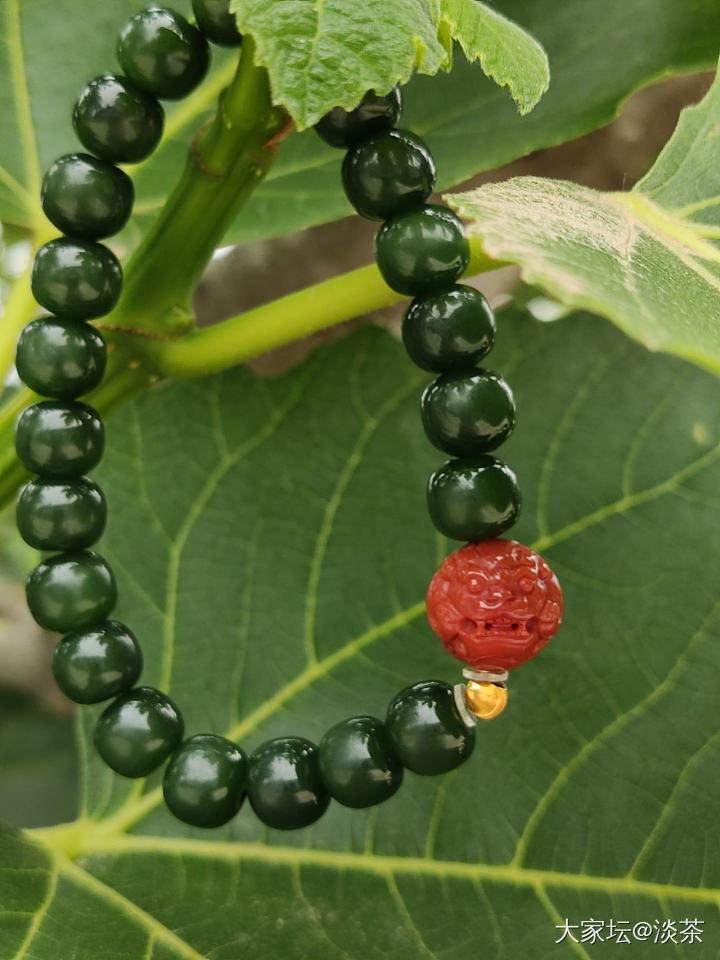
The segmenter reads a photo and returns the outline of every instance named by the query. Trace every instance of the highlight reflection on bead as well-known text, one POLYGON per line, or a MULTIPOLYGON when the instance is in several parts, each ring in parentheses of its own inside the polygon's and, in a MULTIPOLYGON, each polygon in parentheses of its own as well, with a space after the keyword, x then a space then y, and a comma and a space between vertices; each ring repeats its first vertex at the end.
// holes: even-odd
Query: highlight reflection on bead
POLYGON ((501 683, 469 681, 465 688, 465 702, 468 709, 473 715, 481 719, 488 720, 492 719, 499 715, 506 708, 508 697, 508 690, 505 684, 501 683))

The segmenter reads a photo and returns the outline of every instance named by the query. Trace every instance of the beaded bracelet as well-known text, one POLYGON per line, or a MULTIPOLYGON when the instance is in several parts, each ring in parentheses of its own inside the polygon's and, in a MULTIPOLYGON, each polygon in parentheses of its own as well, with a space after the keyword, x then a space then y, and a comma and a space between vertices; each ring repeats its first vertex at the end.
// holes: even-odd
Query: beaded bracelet
POLYGON ((315 127, 328 144, 347 150, 341 172, 347 197, 362 216, 383 222, 376 237, 376 263, 390 288, 414 298, 403 318, 402 336, 409 355, 421 368, 440 375, 422 394, 422 420, 430 442, 454 457, 433 473, 427 486, 430 519, 445 536, 468 543, 446 558, 427 590, 427 618, 449 653, 465 663, 465 683, 419 682, 399 692, 390 703, 385 721, 364 715, 339 722, 316 745, 301 737, 276 738, 261 745, 249 758, 237 744, 212 733, 185 738, 182 715, 167 695, 152 687, 136 686, 143 664, 138 641, 126 626, 109 618, 117 600, 116 580, 106 560, 89 550, 106 527, 106 502, 100 487, 84 475, 101 461, 105 430, 96 410, 77 400, 100 384, 106 364, 106 342, 89 321, 111 311, 121 294, 122 272, 116 257, 98 241, 119 231, 129 219, 134 197, 132 180, 113 164, 138 162, 149 155, 162 138, 164 114, 157 98, 176 99, 188 94, 203 78, 209 65, 208 40, 230 47, 242 44, 227 0, 192 0, 198 28, 170 9, 151 7, 131 17, 120 33, 117 55, 124 75, 105 74, 87 83, 75 105, 72 123, 87 153, 69 154, 52 163, 42 185, 42 209, 63 235, 39 248, 32 271, 32 295, 51 315, 30 322, 19 336, 16 363, 20 378, 45 399, 23 410, 16 427, 16 449, 21 462, 37 476, 22 487, 17 506, 18 531, 37 550, 56 552, 30 572, 26 595, 32 616, 44 628, 64 634, 53 655, 53 671, 60 689, 74 702, 87 705, 115 698, 98 719, 94 743, 106 764, 124 777, 143 778, 169 759, 162 786, 168 809, 182 821, 206 828, 228 823, 246 797, 262 823, 282 830, 307 826, 322 816, 331 798, 356 809, 385 801, 399 789, 405 768, 419 775, 445 774, 473 753, 476 720, 494 718, 505 706, 507 672, 536 654, 559 628, 563 600, 557 579, 540 555, 512 540, 497 539, 518 517, 520 498, 514 473, 490 453, 511 434, 516 419, 512 392, 500 376, 477 366, 494 344, 495 316, 480 291, 456 282, 469 264, 469 246, 460 220, 446 207, 427 204, 435 183, 435 164, 422 140, 396 128, 402 109, 398 88, 381 97, 370 91, 354 110, 333 109, 315 127))

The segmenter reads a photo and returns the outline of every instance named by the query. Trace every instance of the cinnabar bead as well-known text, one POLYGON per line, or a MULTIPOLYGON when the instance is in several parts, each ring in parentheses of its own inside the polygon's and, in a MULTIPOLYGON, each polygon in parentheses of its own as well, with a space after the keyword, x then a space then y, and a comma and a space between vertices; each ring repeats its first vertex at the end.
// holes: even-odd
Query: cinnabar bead
POLYGON ((39 249, 34 260, 31 277, 32 293, 38 303, 52 313, 78 320, 93 319, 109 313, 117 303, 122 287, 122 269, 115 255, 106 247, 94 241, 84 241, 63 237, 51 240, 39 249))
POLYGON ((342 177, 346 195, 358 213, 367 219, 382 220, 409 212, 422 206, 432 192, 435 182, 435 164, 425 144, 412 134, 404 131, 391 131, 385 134, 361 141, 346 154, 342 167, 342 177))
POLYGON ((372 90, 365 94, 360 102, 354 109, 346 110, 341 107, 333 108, 316 123, 315 129, 319 136, 332 147, 347 149, 364 139, 388 132, 399 123, 402 110, 402 97, 400 88, 396 86, 389 93, 379 96, 372 90))
POLYGON ((393 752, 385 726, 379 719, 369 716, 359 716, 344 720, 334 726, 324 735, 318 747, 320 771, 324 783, 333 798, 347 807, 360 808, 380 803, 392 796, 401 786, 403 775, 402 765, 393 752))
POLYGON ((308 826, 320 818, 329 805, 330 795, 322 780, 318 760, 318 749, 311 741, 298 737, 287 737, 270 740, 258 747, 250 758, 247 786, 247 795, 254 812, 263 823, 273 828, 287 830, 308 826))
POLYGON ((480 362, 493 347, 496 329, 494 312, 481 292, 467 285, 456 284, 439 293, 415 298, 405 312, 402 327, 402 338, 410 358, 421 368, 439 373, 468 368, 480 362))
POLYGON ((82 550, 94 544, 101 536, 105 527, 107 511, 105 498, 99 486, 87 478, 79 477, 69 480, 48 480, 40 478, 28 481, 20 491, 16 512, 17 525, 22 538, 31 546, 39 550, 50 551, 82 550))
POLYGON ((90 81, 80 94, 73 112, 73 123, 77 136, 87 150, 103 159, 118 163, 136 163, 150 155, 160 142, 164 125, 164 112, 157 100, 124 77, 111 74, 105 74, 90 81))
POLYGON ((423 681, 415 684, 399 692, 390 703, 387 715, 386 726, 393 751, 406 768, 419 775, 436 775, 448 772, 465 762, 472 753, 475 742, 475 731, 464 723, 455 701, 453 688, 443 681, 423 681))
POLYGON ((456 215, 445 206, 428 205, 418 210, 392 218, 383 224, 375 237, 375 253, 378 267, 387 285, 397 292, 413 296, 437 293, 455 282, 465 270, 469 262, 470 250, 462 223, 456 215))
POLYGON ((211 828, 223 825, 234 817, 243 802, 248 763, 245 753, 233 742, 221 736, 212 734, 198 734, 187 739, 176 749, 166 769, 163 784, 164 799, 171 813, 183 822, 199 827, 211 828))
POLYGON ((182 15, 171 9, 158 6, 151 6, 133 15, 121 29, 117 46, 118 60, 125 74, 141 89, 161 99, 179 99, 189 94, 204 78, 209 65, 210 55, 207 41, 201 32, 191 25, 182 15))
POLYGON ((93 469, 101 459, 104 448, 104 426, 95 409, 79 401, 52 401, 37 402, 23 410, 16 424, 15 443, 18 457, 27 469, 46 478, 64 479, 84 474, 93 469))
POLYGON ((107 351, 105 342, 99 331, 83 321, 53 317, 45 317, 31 321, 21 332, 16 349, 16 368, 21 381, 42 396, 65 400, 74 399, 93 390, 101 382, 106 366, 107 351))
POLYGON ((61 231, 76 238, 96 240, 113 235, 124 227, 131 213, 134 197, 133 183, 126 173, 108 162, 84 153, 64 155, 51 165, 44 177, 41 194, 42 205, 46 216, 61 231))
POLYGON ((162 764, 181 742, 184 730, 183 719, 177 707, 169 697, 152 687, 136 687, 113 702, 102 713, 95 728, 94 741, 100 755, 107 765, 117 773, 130 778, 145 777, 162 764))
POLYGON ((481 454, 474 457, 448 461, 430 476, 427 489, 427 502, 430 516, 437 529, 446 536, 457 540, 476 541, 497 537, 515 523, 520 509, 520 494, 515 475, 511 469, 490 454, 481 454))
POLYGON ((36 622, 46 630, 65 633, 83 629, 106 619, 115 605, 117 598, 117 588, 115 578, 107 562, 99 555, 90 551, 60 553, 49 558, 33 569, 26 582, 26 595, 29 609, 36 622))
POLYGON ((97 703, 122 694, 131 688, 137 681, 141 673, 143 661, 141 650, 133 633, 124 625, 116 621, 106 620, 85 629, 68 634, 56 646, 52 660, 52 670, 59 688, 72 701, 82 704, 97 703))
POLYGON ((422 396, 421 409, 423 424, 429 440, 438 448, 454 456, 467 457, 493 450, 509 437, 515 425, 515 407, 513 395, 507 383, 495 373, 480 368, 443 374, 427 387, 422 396))
POLYGON ((235 18, 230 9, 230 0, 192 0, 192 7, 198 27, 211 42, 224 47, 239 47, 242 42, 242 36, 238 30, 235 18))
POLYGON ((450 654, 476 670, 499 671, 513 669, 535 656, 558 630, 562 620, 563 604, 562 592, 557 578, 544 559, 531 549, 513 540, 498 539, 468 544, 447 556, 430 583, 427 595, 427 615, 431 626, 450 654))

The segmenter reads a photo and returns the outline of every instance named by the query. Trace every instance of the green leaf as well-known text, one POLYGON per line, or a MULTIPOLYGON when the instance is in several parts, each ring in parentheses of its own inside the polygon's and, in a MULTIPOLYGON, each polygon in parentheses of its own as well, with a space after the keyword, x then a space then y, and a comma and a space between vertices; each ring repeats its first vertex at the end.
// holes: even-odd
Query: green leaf
POLYGON ((550 77, 548 59, 542 47, 528 34, 496 11, 477 0, 442 0, 442 20, 448 25, 451 37, 458 41, 468 61, 478 60, 485 74, 501 86, 507 86, 518 105, 521 115, 531 111, 548 88, 550 77))
POLYGON ((629 193, 603 193, 565 182, 535 178, 518 178, 447 198, 461 214, 472 219, 471 233, 480 237, 490 256, 520 264, 525 279, 544 288, 566 305, 590 309, 605 316, 649 348, 675 353, 720 372, 720 249, 714 241, 720 237, 720 169, 717 163, 717 140, 720 111, 720 74, 702 102, 684 112, 673 136, 650 173, 629 193))
MULTIPOLYGON (((137 784, 108 775, 89 747, 94 709, 86 710, 82 818, 74 824, 31 834, 39 848, 9 832, 2 838, 0 888, 5 953, 42 960, 97 960, 111 954, 124 957, 303 958, 320 954, 352 960, 505 954, 511 960, 575 956, 570 945, 554 946, 561 917, 627 920, 705 918, 706 945, 679 946, 673 955, 710 959, 718 952, 711 932, 720 898, 720 860, 713 826, 719 815, 717 694, 720 557, 720 396, 715 378, 675 358, 649 355, 597 317, 579 316, 545 325, 503 313, 492 365, 508 377, 518 397, 519 427, 502 454, 518 473, 526 505, 514 535, 544 552, 563 580, 567 605, 563 630, 537 659, 512 676, 510 705, 502 717, 480 728, 475 757, 448 778, 407 777, 397 797, 374 810, 354 811, 334 805, 310 831, 283 834, 261 829, 246 805, 230 827, 206 833, 181 826, 162 807, 156 781, 137 784)), ((122 617, 137 631, 147 656, 144 680, 167 688, 183 709, 189 733, 210 729, 234 735, 250 750, 269 736, 296 734, 318 739, 331 723, 354 713, 382 714, 391 695, 408 682, 433 676, 458 679, 461 667, 445 654, 425 623, 422 601, 428 580, 447 546, 434 536, 424 505, 424 477, 441 459, 422 436, 417 409, 421 377, 389 334, 368 327, 315 354, 294 372, 262 381, 243 368, 206 380, 164 385, 116 415, 108 425, 108 457, 100 473, 112 512, 103 550, 118 571, 122 617)), ((633 960, 662 955, 652 943, 632 945, 633 960)))

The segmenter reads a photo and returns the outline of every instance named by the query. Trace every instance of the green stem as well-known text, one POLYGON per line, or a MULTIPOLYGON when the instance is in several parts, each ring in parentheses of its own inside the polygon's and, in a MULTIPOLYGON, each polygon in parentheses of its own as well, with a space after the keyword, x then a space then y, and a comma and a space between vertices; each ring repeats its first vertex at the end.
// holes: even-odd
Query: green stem
MULTIPOLYGON (((209 327, 194 331, 179 339, 171 341, 151 341, 140 348, 154 369, 163 376, 182 377, 200 376, 226 369, 270 350, 318 331, 401 301, 405 297, 388 288, 375 265, 370 265, 337 276, 286 296, 209 327)), ((478 241, 471 241, 471 260, 466 274, 473 275, 502 266, 498 262, 490 260, 482 250, 478 241)))

